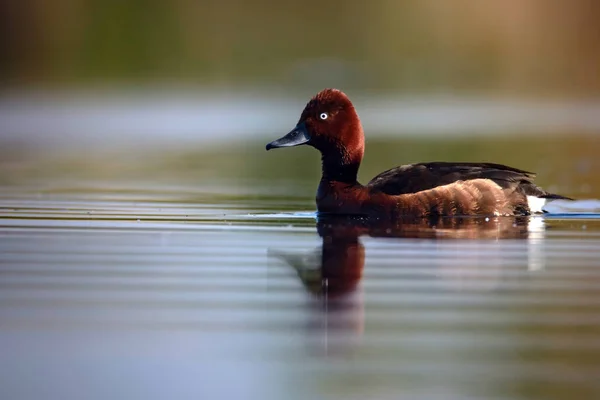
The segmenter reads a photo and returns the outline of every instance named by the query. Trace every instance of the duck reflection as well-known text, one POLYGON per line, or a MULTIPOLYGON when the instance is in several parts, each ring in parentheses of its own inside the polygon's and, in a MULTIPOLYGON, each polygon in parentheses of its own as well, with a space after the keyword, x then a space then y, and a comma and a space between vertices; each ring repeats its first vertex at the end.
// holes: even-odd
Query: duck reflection
MULTIPOLYGON (((425 239, 424 243, 434 247, 424 247, 423 251, 432 250, 436 253, 431 265, 423 268, 423 274, 441 283, 442 289, 468 290, 469 278, 477 291, 495 289, 500 279, 494 275, 500 275, 506 252, 504 247, 495 245, 498 239, 539 239, 543 231, 543 224, 535 229, 540 220, 532 221, 531 217, 446 218, 428 219, 406 219, 392 224, 353 217, 319 217, 317 224, 317 231, 322 240, 322 245, 314 251, 294 253, 270 249, 270 255, 283 261, 295 270, 305 289, 311 294, 310 306, 312 310, 307 327, 313 336, 317 332, 321 343, 327 350, 327 354, 336 353, 361 338, 364 327, 364 294, 360 284, 363 274, 366 255, 365 248, 360 238, 364 236, 379 238, 425 239), (454 240, 460 247, 452 246, 451 239, 482 239, 493 245, 485 250, 463 252, 459 243, 471 243, 476 250, 482 247, 468 240, 454 240), (337 334, 335 342, 328 339, 332 332, 337 334), (453 257, 445 257, 449 250, 453 257), (464 272, 457 265, 465 267, 464 272)), ((411 261, 399 259, 384 259, 387 265, 390 261, 399 268, 410 266, 411 261)), ((534 264, 539 270, 540 261, 523 260, 525 264, 534 264)), ((416 273, 419 280, 424 276, 416 273)))
POLYGON ((530 217, 460 218, 406 219, 393 224, 352 217, 331 216, 317 219, 317 231, 322 240, 322 244, 316 251, 302 254, 288 253, 271 249, 270 254, 283 260, 296 270, 305 288, 314 295, 329 301, 340 298, 356 289, 362 276, 365 258, 365 249, 359 238, 365 236, 381 238, 446 239, 523 239, 531 236, 530 217))

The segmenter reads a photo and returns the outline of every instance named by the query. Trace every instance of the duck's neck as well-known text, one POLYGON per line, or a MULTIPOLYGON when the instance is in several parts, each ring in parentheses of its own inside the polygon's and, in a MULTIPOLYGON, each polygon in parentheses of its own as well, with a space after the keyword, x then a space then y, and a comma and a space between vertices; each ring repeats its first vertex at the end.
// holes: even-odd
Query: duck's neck
POLYGON ((362 157, 362 153, 359 155, 355 155, 349 154, 343 151, 331 152, 322 153, 322 180, 341 182, 351 184, 356 184, 358 171, 362 157))
POLYGON ((358 183, 357 178, 358 170, 364 154, 364 137, 363 130, 357 115, 353 108, 342 129, 337 129, 336 134, 326 135, 330 138, 336 138, 321 142, 316 147, 321 151, 322 159, 322 180, 340 182, 353 185, 358 183))

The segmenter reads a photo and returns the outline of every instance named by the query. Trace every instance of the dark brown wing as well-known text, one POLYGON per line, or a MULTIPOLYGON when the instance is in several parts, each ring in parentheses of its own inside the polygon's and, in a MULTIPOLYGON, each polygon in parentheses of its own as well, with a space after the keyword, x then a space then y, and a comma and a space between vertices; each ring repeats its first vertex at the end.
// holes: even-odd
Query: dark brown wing
POLYGON ((367 185, 370 189, 383 192, 390 195, 413 193, 452 183, 460 180, 485 179, 490 179, 503 188, 512 187, 526 195, 531 195, 541 197, 555 197, 536 186, 533 182, 535 174, 530 172, 494 163, 468 163, 433 162, 429 163, 420 163, 400 166, 381 173, 370 181, 367 185))

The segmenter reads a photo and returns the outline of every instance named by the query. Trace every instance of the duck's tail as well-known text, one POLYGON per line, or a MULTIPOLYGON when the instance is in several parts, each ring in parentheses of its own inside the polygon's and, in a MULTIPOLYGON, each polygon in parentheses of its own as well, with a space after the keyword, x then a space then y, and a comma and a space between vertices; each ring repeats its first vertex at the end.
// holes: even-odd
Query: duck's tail
POLYGON ((544 209, 545 205, 555 200, 575 200, 573 199, 562 195, 547 193, 540 195, 528 195, 526 196, 529 209, 531 214, 543 213, 547 212, 544 209))

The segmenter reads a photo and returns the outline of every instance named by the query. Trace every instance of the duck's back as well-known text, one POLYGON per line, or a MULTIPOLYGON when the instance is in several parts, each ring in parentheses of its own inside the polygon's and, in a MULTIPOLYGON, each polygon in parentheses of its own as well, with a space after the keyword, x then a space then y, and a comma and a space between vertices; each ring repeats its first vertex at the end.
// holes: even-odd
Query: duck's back
MULTIPOLYGON (((459 195, 461 190, 466 191, 467 186, 463 186, 463 182, 475 181, 484 183, 481 179, 494 183, 500 187, 509 207, 517 214, 528 214, 530 210, 527 199, 528 196, 550 199, 566 198, 562 196, 548 193, 533 183, 534 173, 494 163, 465 163, 431 162, 405 165, 391 169, 380 174, 371 180, 367 185, 370 191, 384 193, 388 195, 417 194, 423 191, 423 199, 430 199, 426 192, 441 188, 452 189, 446 193, 455 193, 459 195)), ((475 187, 485 187, 478 183, 475 187)), ((476 200, 482 202, 485 197, 476 200)))
POLYGON ((419 163, 400 166, 386 171, 378 175, 366 185, 370 188, 391 195, 414 193, 459 181, 464 181, 476 179, 488 179, 493 181, 503 188, 516 188, 526 195, 541 197, 547 196, 554 197, 563 197, 548 193, 533 183, 534 173, 494 163, 469 163, 432 162, 428 163, 419 163))

